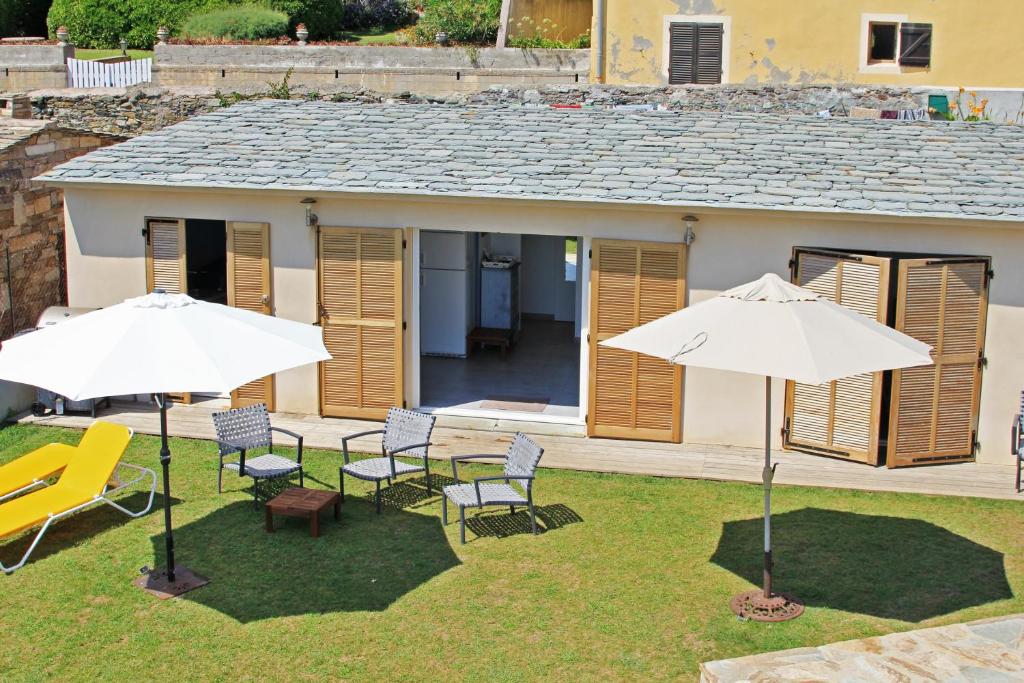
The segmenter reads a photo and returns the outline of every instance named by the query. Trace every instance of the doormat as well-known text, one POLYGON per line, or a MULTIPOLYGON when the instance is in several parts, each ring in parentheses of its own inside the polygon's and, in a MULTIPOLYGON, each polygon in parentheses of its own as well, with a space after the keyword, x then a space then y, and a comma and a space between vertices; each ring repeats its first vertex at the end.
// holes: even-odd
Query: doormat
POLYGON ((490 396, 481 402, 480 408, 494 410, 505 410, 523 412, 542 413, 548 406, 550 399, 545 397, 490 396))

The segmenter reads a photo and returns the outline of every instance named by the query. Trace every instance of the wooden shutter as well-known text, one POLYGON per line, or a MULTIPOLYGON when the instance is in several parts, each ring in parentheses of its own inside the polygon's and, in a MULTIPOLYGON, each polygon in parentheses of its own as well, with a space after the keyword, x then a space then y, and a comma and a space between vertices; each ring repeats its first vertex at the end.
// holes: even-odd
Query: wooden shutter
MULTIPOLYGON (((227 222, 227 283, 228 305, 268 315, 273 315, 271 280, 270 251, 270 225, 265 223, 227 222)), ((231 407, 242 407, 259 403, 266 403, 270 411, 275 410, 274 399, 274 376, 268 376, 244 385, 231 392, 231 407)))
POLYGON ((699 84, 716 84, 721 83, 722 72, 723 28, 722 24, 698 24, 697 58, 695 82, 699 84))
POLYGON ((169 293, 187 293, 187 275, 185 251, 185 221, 181 219, 152 219, 147 222, 147 246, 146 259, 147 293, 161 288, 169 293))
POLYGON ((401 230, 337 228, 321 228, 319 247, 319 292, 321 323, 324 329, 324 342, 333 359, 320 364, 321 410, 327 416, 383 419, 391 406, 403 406, 403 240, 401 230))
POLYGON ((599 342, 680 309, 684 306, 686 246, 681 244, 595 240, 591 260, 590 309, 590 347, 588 433, 593 436, 679 442, 681 435, 681 407, 682 367, 654 357, 600 346, 599 342))
POLYGON ((979 409, 990 261, 986 258, 932 258, 900 261, 897 301, 897 329, 932 346, 934 365, 894 371, 890 415, 887 463, 890 468, 940 461, 973 460, 979 409))
MULTIPOLYGON (((786 381, 784 447, 874 464, 878 464, 883 372, 846 377, 820 386, 786 381)), ((793 283, 885 324, 888 313, 888 295, 891 261, 887 258, 864 256, 826 250, 815 250, 796 248, 794 252, 793 283)))
POLYGON ((716 23, 699 23, 686 22, 670 24, 669 33, 669 84, 716 84, 721 82, 723 50, 723 25, 716 23))
POLYGON ((900 25, 899 65, 930 67, 932 36, 932 24, 904 23, 900 25))

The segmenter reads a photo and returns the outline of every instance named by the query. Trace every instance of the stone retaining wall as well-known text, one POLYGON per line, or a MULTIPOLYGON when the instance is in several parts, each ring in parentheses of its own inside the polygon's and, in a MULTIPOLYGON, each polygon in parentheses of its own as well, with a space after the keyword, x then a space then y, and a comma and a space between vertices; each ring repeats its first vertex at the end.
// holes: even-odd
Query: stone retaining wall
POLYGON ((18 44, 2 44, 0 48, 0 92, 7 92, 30 90, 45 88, 62 88, 66 86, 66 59, 75 55, 74 46, 18 44))
POLYGON ((161 86, 205 86, 228 90, 262 85, 272 80, 280 81, 286 72, 291 71, 290 82, 312 88, 354 87, 393 93, 410 91, 438 96, 476 91, 493 85, 538 86, 586 83, 589 71, 589 50, 530 50, 489 48, 477 49, 457 47, 445 48, 328 46, 182 45, 158 45, 155 49, 154 83, 161 86))
MULTIPOLYGON (((367 102, 534 105, 573 104, 588 106, 651 105, 686 111, 728 112, 732 111, 809 114, 828 109, 841 116, 856 106, 889 109, 925 107, 929 91, 876 87, 779 86, 775 87, 707 86, 652 88, 628 88, 592 85, 580 87, 565 86, 536 88, 522 87, 496 87, 469 93, 456 93, 445 96, 423 95, 405 92, 396 95, 358 88, 296 88, 292 97, 316 97, 332 101, 367 102)), ((53 120, 63 127, 129 136, 155 130, 197 114, 218 108, 232 98, 222 93, 219 98, 211 88, 160 88, 149 87, 85 91, 46 91, 33 93, 34 116, 53 120)), ((251 86, 240 89, 251 94, 260 90, 251 86)))

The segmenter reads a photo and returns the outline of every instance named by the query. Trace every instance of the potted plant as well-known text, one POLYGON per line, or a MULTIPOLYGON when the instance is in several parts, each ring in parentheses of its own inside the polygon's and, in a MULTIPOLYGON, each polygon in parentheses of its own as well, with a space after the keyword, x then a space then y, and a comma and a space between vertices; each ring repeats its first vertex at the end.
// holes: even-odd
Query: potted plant
POLYGON ((298 45, 303 46, 307 45, 307 39, 309 35, 309 31, 304 23, 299 23, 296 27, 296 36, 298 40, 298 45))

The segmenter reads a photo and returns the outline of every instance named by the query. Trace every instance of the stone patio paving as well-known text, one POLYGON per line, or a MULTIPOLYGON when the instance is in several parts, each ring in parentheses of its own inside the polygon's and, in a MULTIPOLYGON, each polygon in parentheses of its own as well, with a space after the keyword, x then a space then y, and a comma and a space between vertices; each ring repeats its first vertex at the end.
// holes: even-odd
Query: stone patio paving
POLYGON ((906 632, 809 648, 799 648, 701 664, 702 683, 827 682, 859 683, 937 681, 956 683, 987 683, 1024 681, 1024 615, 1018 615, 906 632))

